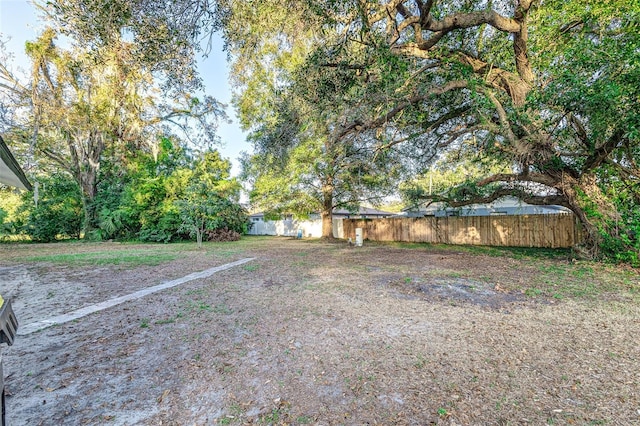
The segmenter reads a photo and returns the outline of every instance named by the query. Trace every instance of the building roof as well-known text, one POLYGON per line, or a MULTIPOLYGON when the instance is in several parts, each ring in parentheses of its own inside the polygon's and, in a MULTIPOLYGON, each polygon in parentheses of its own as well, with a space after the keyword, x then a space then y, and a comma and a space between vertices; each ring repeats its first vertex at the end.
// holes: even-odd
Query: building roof
POLYGON ((365 207, 360 207, 357 212, 353 212, 346 209, 334 209, 333 212, 334 215, 351 215, 372 216, 390 216, 395 214, 395 213, 379 210, 373 208, 365 207))
POLYGON ((0 183, 22 189, 31 190, 32 188, 30 183, 26 177, 23 171, 9 150, 1 136, 0 138, 0 183))
POLYGON ((570 210, 562 206, 554 205, 537 205, 529 204, 512 196, 505 196, 489 203, 473 204, 457 207, 451 207, 442 202, 423 203, 407 207, 402 210, 404 214, 419 213, 430 213, 452 211, 469 212, 486 210, 487 212, 492 211, 498 212, 501 211, 508 212, 508 214, 523 214, 522 212, 518 213, 515 211, 535 210, 539 213, 550 213, 555 212, 560 213, 569 212, 570 210))
MULTIPOLYGON (((390 216, 395 215, 395 213, 379 210, 373 208, 365 207, 360 207, 357 212, 353 212, 346 209, 333 209, 333 215, 346 216, 352 215, 365 216, 390 216)), ((250 218, 264 217, 264 212, 259 212, 249 215, 250 218)))

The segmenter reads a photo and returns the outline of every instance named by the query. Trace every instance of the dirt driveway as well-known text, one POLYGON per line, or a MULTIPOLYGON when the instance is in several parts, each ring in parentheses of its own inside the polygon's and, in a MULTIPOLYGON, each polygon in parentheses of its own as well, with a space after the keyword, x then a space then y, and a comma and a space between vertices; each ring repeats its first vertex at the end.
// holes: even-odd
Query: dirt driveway
POLYGON ((13 347, 3 347, 10 425, 106 424, 121 425, 304 424, 338 425, 515 424, 640 424, 640 287, 637 272, 566 260, 462 248, 414 247, 366 244, 361 249, 339 244, 269 238, 246 238, 241 242, 207 245, 200 251, 194 245, 68 244, 42 245, 0 245, 0 292, 12 298, 21 326, 246 257, 256 257, 251 262, 95 313, 78 320, 19 337, 13 347))

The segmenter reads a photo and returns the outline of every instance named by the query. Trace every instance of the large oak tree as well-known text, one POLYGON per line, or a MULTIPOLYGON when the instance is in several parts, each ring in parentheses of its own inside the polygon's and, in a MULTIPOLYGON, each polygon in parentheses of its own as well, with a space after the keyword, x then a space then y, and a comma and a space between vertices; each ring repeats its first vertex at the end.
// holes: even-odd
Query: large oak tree
MULTIPOLYGON (((196 93, 202 88, 195 66, 196 53, 201 43, 196 38, 201 29, 202 21, 181 26, 177 15, 163 15, 149 5, 136 2, 89 2, 60 0, 47 3, 42 9, 52 27, 44 31, 37 40, 27 43, 26 50, 32 61, 31 81, 22 83, 3 66, 0 70, 0 80, 8 100, 13 100, 12 109, 16 109, 19 101, 24 113, 16 118, 10 130, 17 140, 20 136, 36 155, 43 155, 74 177, 82 191, 85 215, 85 235, 95 227, 97 218, 93 203, 96 194, 100 168, 107 151, 112 159, 124 159, 136 150, 146 150, 157 154, 159 140, 164 136, 179 134, 192 145, 199 146, 216 142, 217 119, 224 117, 223 106, 212 97, 196 93)), ((182 18, 188 21, 207 15, 183 10, 182 18)))
POLYGON ((333 30, 345 35, 332 51, 359 49, 363 43, 386 51, 402 64, 401 72, 389 71, 406 77, 386 91, 393 94, 359 119, 341 126, 342 135, 393 128, 401 130, 397 143, 429 143, 440 153, 467 143, 467 153, 499 159, 512 168, 511 172, 488 175, 477 182, 477 188, 448 201, 455 205, 490 201, 505 195, 515 195, 529 203, 562 205, 572 210, 584 226, 588 248, 597 249, 601 235, 616 232, 617 212, 603 185, 602 175, 605 168, 628 187, 635 187, 640 176, 637 169, 639 136, 638 87, 640 45, 638 27, 640 8, 626 1, 596 2, 519 0, 515 1, 415 0, 371 1, 360 0, 351 2, 324 2, 325 12, 337 22, 333 30))

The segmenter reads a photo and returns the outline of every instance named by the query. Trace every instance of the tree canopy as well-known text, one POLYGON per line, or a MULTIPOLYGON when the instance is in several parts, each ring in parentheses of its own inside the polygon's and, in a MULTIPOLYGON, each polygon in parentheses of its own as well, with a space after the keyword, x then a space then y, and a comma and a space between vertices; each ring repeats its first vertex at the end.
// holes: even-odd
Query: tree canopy
MULTIPOLYGON (((199 155, 210 158, 218 141, 216 131, 220 120, 226 119, 224 105, 204 93, 195 63, 196 53, 202 50, 200 36, 211 32, 213 11, 185 3, 182 9, 173 9, 171 4, 136 2, 90 2, 61 0, 39 5, 49 26, 34 40, 26 43, 26 52, 33 65, 27 82, 12 74, 4 61, 0 67, 0 83, 2 129, 7 138, 29 162, 29 173, 49 191, 54 184, 47 184, 50 174, 71 176, 77 185, 84 217, 82 234, 89 237, 108 238, 117 237, 167 241, 181 236, 176 201, 191 194, 195 184, 206 174, 188 172, 193 167, 200 167, 199 155), (186 152, 183 156, 168 154, 182 151, 186 152)), ((74 206, 77 196, 70 186, 59 185, 61 195, 56 198, 74 206)), ((237 194, 217 187, 211 195, 237 205, 237 194)), ((211 174, 218 168, 226 171, 228 164, 219 162, 207 162, 211 174)), ((46 211, 47 203, 38 204, 37 199, 32 208, 46 211)), ((36 187, 36 196, 48 197, 46 190, 36 187)), ((236 212, 239 223, 246 219, 241 209, 236 212)), ((218 176, 216 181, 231 183, 229 177, 218 176)), ((81 234, 60 231, 61 237, 81 234)))
MULTIPOLYGON (((640 7, 627 1, 596 2, 520 0, 516 1, 416 0, 287 2, 262 2, 267 12, 231 1, 225 23, 231 56, 237 65, 257 64, 239 80, 239 103, 251 126, 282 126, 290 117, 275 114, 274 99, 302 98, 310 104, 309 110, 295 106, 310 123, 323 118, 325 140, 344 148, 355 140, 366 141, 358 151, 369 159, 382 152, 402 160, 402 170, 414 174, 428 169, 432 163, 454 151, 464 156, 463 162, 486 157, 505 166, 497 174, 489 169, 464 191, 438 192, 437 197, 458 205, 490 201, 509 194, 533 204, 559 204, 572 210, 582 222, 591 254, 596 254, 609 235, 628 239, 633 232, 618 225, 631 220, 635 212, 621 207, 637 201, 639 119, 638 100, 640 7), (247 100, 263 106, 244 109, 247 100), (304 81, 295 78, 303 71, 304 81), (274 73, 251 72, 268 69, 274 73), (256 87, 263 92, 254 97, 256 87), (272 78, 273 84, 260 84, 272 78), (295 53, 295 60, 284 62, 295 53)), ((266 150, 275 156, 292 145, 281 137, 266 150)))

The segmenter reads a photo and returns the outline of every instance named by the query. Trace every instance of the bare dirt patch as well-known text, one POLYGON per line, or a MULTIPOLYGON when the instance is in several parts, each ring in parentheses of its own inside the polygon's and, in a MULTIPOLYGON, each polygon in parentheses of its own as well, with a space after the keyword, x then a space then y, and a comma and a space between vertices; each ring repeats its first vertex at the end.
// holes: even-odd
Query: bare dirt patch
POLYGON ((130 244, 62 244, 38 246, 0 246, 0 290, 12 297, 21 325, 245 257, 256 257, 256 261, 91 315, 83 319, 18 338, 14 346, 3 349, 10 416, 13 425, 86 424, 403 424, 632 424, 640 422, 640 401, 638 276, 633 272, 618 276, 593 265, 570 265, 565 259, 516 259, 428 247, 411 249, 369 244, 357 250, 346 245, 281 239, 246 238, 239 242, 207 245, 203 251, 191 246, 135 246, 135 250, 171 251, 176 257, 155 266, 109 265, 75 265, 28 260, 29 253, 133 250, 130 244), (591 293, 578 297, 561 296, 574 288, 607 288, 607 293, 591 293))

